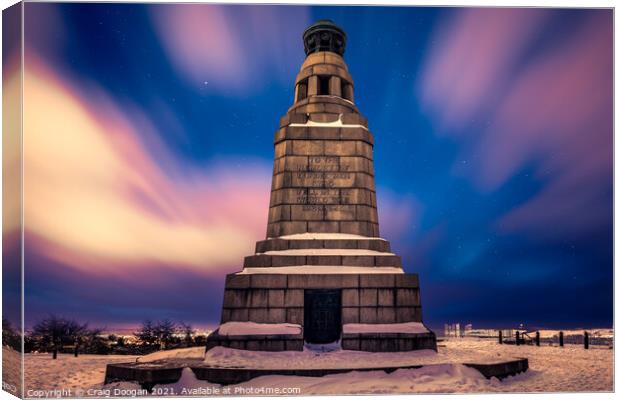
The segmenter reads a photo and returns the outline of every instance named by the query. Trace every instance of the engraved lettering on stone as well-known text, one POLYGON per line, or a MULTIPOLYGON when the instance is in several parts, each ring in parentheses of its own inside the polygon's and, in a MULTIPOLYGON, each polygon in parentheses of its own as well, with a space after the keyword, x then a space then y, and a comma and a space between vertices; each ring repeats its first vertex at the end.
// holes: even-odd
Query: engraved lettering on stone
POLYGON ((339 162, 338 158, 334 157, 311 156, 309 159, 309 169, 313 171, 339 171, 339 162))
POLYGON ((336 173, 327 173, 325 174, 324 183, 325 187, 335 187, 336 185, 336 181, 339 180, 352 180, 353 175, 351 174, 353 173, 345 172, 340 172, 336 173))
POLYGON ((338 190, 312 190, 311 188, 308 198, 308 204, 338 204, 340 195, 338 190))
POLYGON ((296 202, 299 203, 303 204, 307 203, 308 199, 308 197, 306 193, 306 190, 298 190, 296 194, 296 202))
POLYGON ((301 184, 302 183, 305 186, 321 186, 323 180, 321 175, 314 173, 302 171, 296 173, 297 178, 301 184))

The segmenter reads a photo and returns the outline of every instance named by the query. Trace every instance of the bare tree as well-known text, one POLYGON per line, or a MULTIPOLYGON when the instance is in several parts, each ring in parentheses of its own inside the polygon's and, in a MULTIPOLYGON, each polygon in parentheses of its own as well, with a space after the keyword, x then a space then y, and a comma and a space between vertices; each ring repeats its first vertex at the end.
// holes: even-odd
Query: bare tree
POLYGON ((89 333, 88 324, 81 324, 73 320, 71 320, 51 315, 49 317, 40 321, 33 327, 31 335, 39 347, 47 350, 51 349, 53 358, 56 359, 59 348, 66 343, 76 344, 81 338, 89 333))
POLYGON ((178 327, 179 325, 179 331, 184 334, 184 339, 185 343, 188 347, 192 345, 193 343, 193 336, 195 333, 195 331, 191 325, 187 323, 183 322, 179 322, 178 327))
POLYGON ((4 346, 8 346, 16 350, 21 351, 21 335, 18 333, 16 331, 9 320, 5 318, 2 318, 2 343, 4 346))
POLYGON ((151 320, 145 320, 142 324, 140 330, 134 333, 134 334, 142 344, 150 346, 156 343, 157 339, 154 330, 153 324, 151 320))
POLYGON ((154 323, 150 320, 145 320, 142 325, 139 331, 135 332, 135 335, 143 345, 150 346, 156 346, 160 349, 166 349, 173 340, 174 338, 174 334, 177 333, 177 327, 175 323, 168 319, 164 319, 154 323))
POLYGON ((93 354, 107 354, 110 349, 108 345, 106 337, 102 333, 104 328, 91 328, 86 331, 83 335, 78 338, 76 342, 76 355, 77 353, 77 348, 81 346, 83 347, 84 351, 93 354))
POLYGON ((160 346, 160 349, 166 349, 172 340, 174 335, 177 331, 177 327, 175 323, 168 319, 165 319, 158 322, 154 327, 154 333, 157 338, 157 341, 160 346))

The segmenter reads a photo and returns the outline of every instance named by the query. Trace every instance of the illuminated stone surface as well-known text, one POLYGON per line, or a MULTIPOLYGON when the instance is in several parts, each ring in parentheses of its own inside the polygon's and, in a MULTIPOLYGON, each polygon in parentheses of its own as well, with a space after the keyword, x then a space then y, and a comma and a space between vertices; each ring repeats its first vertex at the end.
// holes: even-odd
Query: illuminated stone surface
POLYGON ((302 335, 225 336, 216 331, 208 338, 207 349, 219 346, 268 351, 302 350, 304 341, 319 343, 341 341, 343 348, 368 351, 397 351, 436 347, 435 335, 431 332, 416 334, 399 332, 396 324, 392 333, 362 333, 351 335, 342 335, 342 324, 395 324, 422 321, 418 275, 403 273, 400 257, 390 252, 389 242, 380 238, 375 187, 373 155, 374 139, 367 122, 353 102, 354 84, 343 57, 347 35, 330 21, 320 21, 306 30, 304 41, 307 56, 295 81, 295 98, 274 136, 274 164, 266 239, 256 243, 256 253, 245 258, 243 272, 227 275, 221 322, 289 323, 302 325, 302 335), (312 267, 329 269, 329 273, 312 271, 312 267), (290 273, 278 273, 277 268, 289 268, 290 273), (345 273, 346 268, 354 268, 355 273, 345 273))

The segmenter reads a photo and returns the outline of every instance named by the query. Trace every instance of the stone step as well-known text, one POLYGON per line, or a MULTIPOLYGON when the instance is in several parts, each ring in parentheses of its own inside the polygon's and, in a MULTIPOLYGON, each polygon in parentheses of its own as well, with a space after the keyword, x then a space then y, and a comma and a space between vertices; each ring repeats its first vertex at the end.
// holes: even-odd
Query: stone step
MULTIPOLYGON (((391 373, 399 369, 417 369, 426 366, 448 366, 456 363, 417 362, 413 355, 411 362, 406 364, 396 361, 391 365, 367 366, 348 366, 346 360, 330 369, 323 366, 304 368, 283 368, 279 369, 250 367, 242 365, 236 367, 212 365, 206 363, 183 360, 164 360, 154 363, 142 363, 134 362, 107 365, 105 379, 106 384, 114 382, 136 382, 151 395, 155 385, 177 383, 181 378, 184 368, 190 368, 196 379, 212 384, 229 385, 242 383, 258 377, 271 375, 286 376, 318 377, 353 372, 368 372, 379 371, 391 373)), ((397 351, 401 352, 428 349, 436 350, 436 342, 434 334, 405 335, 401 337, 346 339, 342 340, 342 349, 366 349, 371 352, 397 351)), ((461 363, 467 367, 477 370, 487 379, 495 378, 500 379, 526 372, 529 368, 529 360, 525 358, 511 358, 507 357, 461 363)), ((250 340, 231 340, 212 334, 207 339, 207 351, 216 346, 221 346, 238 349, 249 350, 260 344, 263 351, 280 351, 284 350, 303 351, 303 340, 286 340, 274 339, 261 342, 250 340)))
POLYGON ((383 255, 378 254, 374 255, 283 255, 257 254, 245 257, 244 262, 244 268, 259 267, 277 267, 307 265, 351 266, 364 267, 402 267, 401 258, 390 253, 383 255))
POLYGON ((320 240, 314 239, 297 239, 293 240, 276 238, 256 242, 256 253, 264 253, 270 251, 277 251, 297 249, 363 249, 389 253, 391 250, 390 244, 387 240, 379 239, 324 239, 320 240))
MULTIPOLYGON (((364 367, 347 367, 346 363, 330 368, 314 368, 276 369, 237 367, 199 366, 191 367, 197 379, 207 381, 214 384, 227 385, 238 384, 262 376, 276 375, 283 376, 321 377, 331 375, 353 372, 366 372, 381 371, 388 374, 400 369, 416 369, 431 365, 445 367, 456 363, 418 363, 413 355, 411 363, 407 365, 396 363, 392 366, 364 367)), ((371 340, 362 339, 351 344, 343 344, 343 349, 351 349, 366 348, 373 352, 398 351, 407 351, 429 349, 436 349, 435 339, 434 335, 410 335, 410 337, 386 339, 380 342, 378 346, 371 340)), ((529 367, 528 358, 503 358, 483 363, 462 363, 466 366, 475 369, 488 379, 493 377, 501 379, 527 371, 529 367)), ((343 395, 339 392, 334 392, 333 395, 343 395)), ((238 344, 234 344, 240 348, 245 348, 238 344)))

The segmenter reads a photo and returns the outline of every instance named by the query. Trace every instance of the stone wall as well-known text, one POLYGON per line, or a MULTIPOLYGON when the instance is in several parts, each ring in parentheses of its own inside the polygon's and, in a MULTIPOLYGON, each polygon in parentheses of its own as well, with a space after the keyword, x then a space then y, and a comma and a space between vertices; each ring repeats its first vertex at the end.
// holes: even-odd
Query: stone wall
POLYGON ((302 334, 296 335, 248 335, 226 336, 220 335, 217 331, 208 336, 206 351, 217 346, 246 350, 259 351, 299 351, 303 350, 304 341, 302 334))
POLYGON ((354 249, 361 249, 387 253, 391 252, 391 248, 390 243, 386 240, 378 238, 360 239, 299 239, 293 240, 277 238, 273 238, 267 240, 257 241, 255 253, 264 253, 268 251, 296 250, 301 249, 341 249, 345 250, 354 249))
POLYGON ((388 253, 387 254, 367 255, 275 255, 257 254, 245 257, 244 262, 244 268, 269 267, 301 266, 308 265, 321 266, 319 265, 332 266, 376 267, 391 267, 402 268, 401 257, 388 253))
POLYGON ((323 51, 310 54, 305 60, 296 79, 294 104, 289 109, 274 137, 275 155, 267 233, 268 238, 299 233, 345 233, 373 237, 379 236, 373 160, 373 135, 369 132, 367 121, 359 112, 353 101, 353 80, 341 55, 323 51))
MULTIPOLYGON (((281 127, 275 136, 275 155, 267 237, 274 237, 305 232, 358 234, 364 236, 375 237, 379 236, 378 220, 372 151, 373 137, 364 125, 356 124, 344 124, 340 126, 316 126, 290 122, 289 117, 289 124, 281 127)), ((306 121, 331 122, 350 114, 335 114, 319 113, 304 116, 306 121)), ((345 117, 354 122, 364 122, 358 117, 345 117)))
POLYGON ((409 351, 425 349, 437 350, 436 343, 436 338, 433 332, 415 334, 409 333, 375 333, 353 334, 343 334, 341 344, 343 350, 350 350, 374 352, 388 352, 409 351))
POLYGON ((418 278, 417 274, 233 274, 227 275, 221 323, 233 321, 250 321, 260 323, 292 323, 304 325, 304 289, 342 289, 342 323, 384 323, 421 322, 422 318, 418 278))

